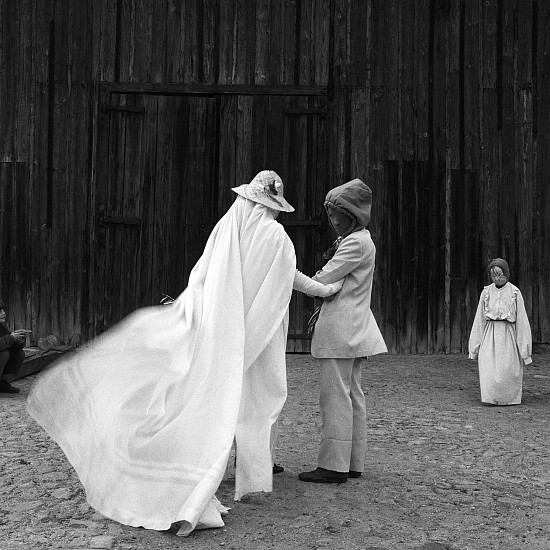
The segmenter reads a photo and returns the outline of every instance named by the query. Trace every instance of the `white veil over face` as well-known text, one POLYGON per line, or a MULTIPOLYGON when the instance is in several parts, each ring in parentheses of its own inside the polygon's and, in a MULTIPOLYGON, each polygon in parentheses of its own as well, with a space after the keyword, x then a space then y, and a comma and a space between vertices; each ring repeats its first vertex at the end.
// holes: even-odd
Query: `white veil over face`
POLYGON ((89 504, 101 513, 123 524, 162 530, 181 520, 191 532, 200 521, 203 527, 216 526, 203 519, 213 512, 208 506, 222 480, 233 441, 237 440, 236 499, 249 492, 272 490, 271 430, 286 399, 285 351, 289 304, 295 272, 295 248, 281 225, 275 221, 276 212, 239 196, 211 233, 204 251, 190 275, 188 286, 172 305, 139 309, 81 350, 62 358, 39 378, 28 399, 28 412, 62 448, 85 488, 89 504))

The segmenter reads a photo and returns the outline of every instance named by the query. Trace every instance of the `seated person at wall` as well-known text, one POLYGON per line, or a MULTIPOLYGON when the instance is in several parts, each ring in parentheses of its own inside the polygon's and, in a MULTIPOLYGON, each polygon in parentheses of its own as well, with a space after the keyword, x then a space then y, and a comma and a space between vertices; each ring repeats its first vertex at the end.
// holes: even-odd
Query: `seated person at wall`
POLYGON ((5 376, 17 372, 21 366, 25 357, 24 348, 26 335, 31 331, 20 329, 12 331, 9 330, 5 323, 6 319, 5 303, 0 298, 0 393, 18 393, 19 389, 9 383, 5 376))

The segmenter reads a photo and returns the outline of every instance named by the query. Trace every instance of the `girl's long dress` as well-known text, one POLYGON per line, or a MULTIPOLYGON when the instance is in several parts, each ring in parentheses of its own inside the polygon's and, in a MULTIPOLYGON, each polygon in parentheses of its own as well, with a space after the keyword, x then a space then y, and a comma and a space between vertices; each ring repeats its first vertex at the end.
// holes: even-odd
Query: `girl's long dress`
POLYGON ((508 283, 499 289, 493 284, 484 288, 481 294, 469 341, 469 359, 478 359, 481 399, 483 403, 502 405, 520 404, 522 396, 523 365, 531 363, 531 331, 522 295, 518 288, 508 283))
POLYGON ((295 252, 290 240, 270 209, 239 197, 227 213, 217 224, 190 276, 188 287, 173 304, 139 309, 83 349, 62 360, 39 378, 28 399, 28 412, 62 448, 86 490, 88 502, 102 514, 124 524, 160 530, 169 529, 172 523, 183 521, 179 534, 186 535, 197 527, 222 527, 221 512, 226 511, 214 497, 223 476, 234 439, 238 449, 235 500, 249 492, 272 490, 271 430, 286 399, 285 347, 289 305, 295 270, 295 252))

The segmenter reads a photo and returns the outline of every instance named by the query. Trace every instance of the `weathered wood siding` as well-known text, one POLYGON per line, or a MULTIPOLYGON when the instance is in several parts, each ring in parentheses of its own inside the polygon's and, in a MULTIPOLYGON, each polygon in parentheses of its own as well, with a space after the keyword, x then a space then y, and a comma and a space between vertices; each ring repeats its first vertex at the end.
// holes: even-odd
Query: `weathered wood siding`
MULTIPOLYGON (((321 264, 320 254, 332 238, 322 223, 322 199, 327 189, 357 176, 367 181, 375 193, 371 230, 378 250, 373 306, 391 352, 464 352, 488 260, 499 255, 509 260, 513 281, 523 291, 535 342, 550 342, 550 194, 550 102, 550 0, 259 0, 255 1, 189 0, 0 0, 0 292, 9 303, 11 323, 33 329, 35 339, 51 334, 76 343, 116 321, 133 304, 155 303, 159 290, 186 274, 199 255, 205 231, 228 208, 231 186, 248 180, 268 162, 279 160, 291 198, 298 206, 294 225, 288 225, 303 270, 310 273, 321 264), (183 199, 197 194, 212 207, 205 220, 183 199), (116 105, 144 107, 143 113, 102 109, 116 105), (190 219, 181 219, 177 205, 184 206, 190 219), (208 159, 207 166, 189 163, 189 159, 208 159), (291 109, 310 110, 313 114, 287 114, 291 109), (115 295, 113 281, 118 278, 123 292, 115 295), (205 141, 186 139, 196 131, 205 141), (275 137, 284 143, 273 153, 275 137), (187 183, 184 189, 173 183, 179 178, 187 183), (177 147, 187 147, 184 160, 177 147)), ((293 298, 291 333, 301 335, 312 300, 293 298)), ((290 349, 308 350, 308 342, 295 338, 290 349)))

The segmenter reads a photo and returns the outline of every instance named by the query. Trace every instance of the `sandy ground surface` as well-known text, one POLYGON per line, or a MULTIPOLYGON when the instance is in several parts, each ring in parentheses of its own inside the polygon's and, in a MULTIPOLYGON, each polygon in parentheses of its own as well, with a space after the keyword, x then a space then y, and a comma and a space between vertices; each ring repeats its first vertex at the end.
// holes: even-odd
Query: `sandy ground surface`
POLYGON ((341 485, 310 484, 297 481, 298 472, 314 467, 319 439, 318 377, 316 361, 306 355, 288 355, 289 397, 281 418, 277 460, 286 470, 274 478, 274 493, 253 495, 240 503, 232 503, 233 482, 230 470, 217 495, 231 510, 222 529, 195 532, 184 540, 169 533, 126 527, 102 517, 87 505, 81 486, 60 450, 25 413, 24 400, 34 376, 15 382, 22 390, 18 396, 0 396, 0 549, 110 549, 114 550, 205 549, 456 550, 550 550, 550 355, 537 355, 525 372, 523 405, 508 407, 485 406, 480 403, 476 363, 461 356, 380 356, 365 362, 363 379, 367 400, 370 445, 364 476, 341 485))

